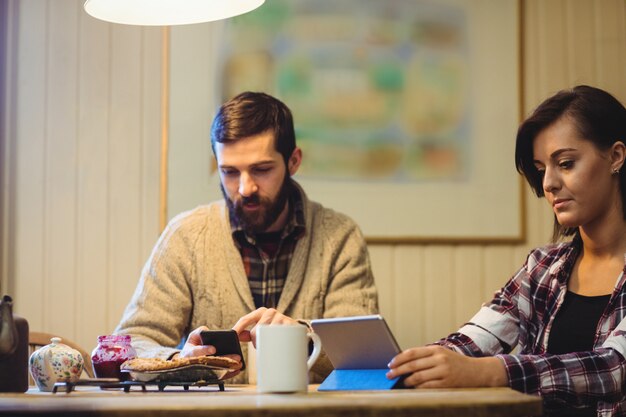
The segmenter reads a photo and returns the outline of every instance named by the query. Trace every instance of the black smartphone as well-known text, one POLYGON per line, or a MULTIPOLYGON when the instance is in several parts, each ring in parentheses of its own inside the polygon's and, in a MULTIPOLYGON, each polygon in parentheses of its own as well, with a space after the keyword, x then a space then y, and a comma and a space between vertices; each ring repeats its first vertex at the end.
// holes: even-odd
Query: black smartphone
POLYGON ((230 354, 236 354, 241 357, 242 369, 245 369, 245 362, 237 334, 235 330, 211 330, 207 331, 202 331, 200 334, 203 345, 213 345, 216 349, 215 356, 220 356, 230 354))

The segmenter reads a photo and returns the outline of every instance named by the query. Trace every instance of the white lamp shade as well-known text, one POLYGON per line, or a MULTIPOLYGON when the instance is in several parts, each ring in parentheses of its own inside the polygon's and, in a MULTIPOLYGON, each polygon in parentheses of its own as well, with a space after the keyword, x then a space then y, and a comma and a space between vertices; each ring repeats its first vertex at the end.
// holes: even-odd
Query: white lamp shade
POLYGON ((123 24, 155 26, 164 25, 176 25, 189 24, 213 21, 227 18, 246 13, 255 9, 263 4, 265 0, 87 0, 84 5, 85 11, 95 18, 110 22, 123 24))

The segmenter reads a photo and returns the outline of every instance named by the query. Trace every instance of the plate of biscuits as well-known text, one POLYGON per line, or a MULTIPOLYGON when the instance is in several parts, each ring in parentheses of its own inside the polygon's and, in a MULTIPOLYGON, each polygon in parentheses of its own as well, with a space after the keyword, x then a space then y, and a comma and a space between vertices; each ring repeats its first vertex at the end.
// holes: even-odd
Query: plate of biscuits
POLYGON ((121 372, 128 373, 131 380, 144 382, 194 383, 199 381, 210 382, 216 382, 224 380, 231 372, 241 369, 241 363, 228 357, 220 356, 201 356, 203 357, 180 358, 169 360, 158 358, 137 358, 129 360, 123 363, 120 368, 121 372))

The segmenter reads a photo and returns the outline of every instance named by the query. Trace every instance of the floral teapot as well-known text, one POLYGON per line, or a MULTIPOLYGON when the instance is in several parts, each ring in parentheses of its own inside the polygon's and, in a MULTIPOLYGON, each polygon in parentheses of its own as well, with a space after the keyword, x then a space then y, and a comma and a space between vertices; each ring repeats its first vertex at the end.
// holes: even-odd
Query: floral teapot
POLYGON ((84 360, 80 352, 66 345, 61 343, 61 338, 55 337, 51 339, 51 344, 45 346, 37 350, 30 356, 29 365, 30 372, 33 379, 41 391, 52 391, 56 382, 75 382, 79 379, 83 369, 84 364, 84 360))

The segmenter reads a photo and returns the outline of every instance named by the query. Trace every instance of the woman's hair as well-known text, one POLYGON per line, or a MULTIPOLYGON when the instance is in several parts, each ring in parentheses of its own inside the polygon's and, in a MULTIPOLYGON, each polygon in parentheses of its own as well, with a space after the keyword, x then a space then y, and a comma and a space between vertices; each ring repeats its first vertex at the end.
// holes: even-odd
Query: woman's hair
MULTIPOLYGON (((572 122, 580 137, 591 142, 600 150, 607 150, 616 142, 621 141, 626 143, 626 108, 615 98, 607 92, 600 89, 584 85, 579 85, 570 90, 563 90, 541 103, 527 119, 519 127, 516 140, 515 160, 517 169, 526 179, 535 193, 539 197, 544 196, 542 176, 535 166, 533 152, 533 141, 541 132, 561 118, 566 117, 572 122)), ((562 227, 557 221, 555 216, 553 239, 555 241, 561 237, 570 236, 576 232, 577 228, 562 227)), ((620 170, 619 177, 622 208, 626 209, 626 170, 620 170)), ((626 210, 623 216, 626 220, 626 210)))
POLYGON ((274 147, 283 157, 286 165, 296 146, 292 114, 288 107, 281 101, 267 94, 258 92, 243 92, 222 105, 214 119, 211 130, 211 143, 212 149, 215 155, 215 142, 225 143, 260 134, 270 131, 274 133, 274 147))

